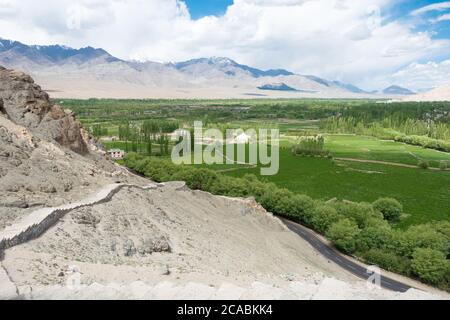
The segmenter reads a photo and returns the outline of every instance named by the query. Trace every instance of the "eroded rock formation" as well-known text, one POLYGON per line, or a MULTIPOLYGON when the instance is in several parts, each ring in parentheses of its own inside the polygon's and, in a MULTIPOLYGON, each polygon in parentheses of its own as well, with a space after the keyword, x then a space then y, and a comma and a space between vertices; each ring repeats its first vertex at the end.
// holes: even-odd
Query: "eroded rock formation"
POLYGON ((117 166, 102 155, 91 142, 91 138, 78 122, 72 112, 64 110, 50 101, 48 95, 26 74, 0 67, 0 195, 0 230, 40 207, 57 205, 81 198, 105 185, 128 178, 126 170, 117 166))
POLYGON ((0 102, 0 113, 7 115, 10 120, 17 124, 28 128, 38 137, 45 140, 53 140, 66 147, 80 154, 84 154, 88 153, 88 143, 85 139, 83 130, 73 113, 64 111, 60 106, 51 103, 48 94, 41 89, 30 76, 18 71, 10 70, 0 67, 0 102))

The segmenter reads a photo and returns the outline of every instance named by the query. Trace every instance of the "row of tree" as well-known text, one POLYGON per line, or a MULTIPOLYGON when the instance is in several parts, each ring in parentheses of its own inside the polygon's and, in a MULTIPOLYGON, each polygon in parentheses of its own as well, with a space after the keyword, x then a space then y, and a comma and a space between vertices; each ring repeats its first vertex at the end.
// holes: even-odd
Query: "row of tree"
POLYGON ((404 122, 398 123, 389 118, 379 122, 375 122, 367 123, 363 120, 352 117, 332 117, 321 121, 321 130, 330 133, 343 133, 373 136, 382 139, 399 141, 405 143, 443 151, 450 152, 450 124, 444 123, 439 123, 432 121, 427 121, 410 119, 406 119, 404 122))
POLYGON ((98 138, 101 137, 108 136, 109 132, 108 127, 102 124, 96 124, 91 127, 91 132, 93 136, 98 138))
POLYGON ((325 142, 323 135, 317 134, 319 135, 305 136, 301 136, 297 138, 296 144, 292 147, 292 151, 294 155, 310 156, 329 156, 330 152, 324 148, 325 142))
POLYGON ((430 138, 441 140, 450 140, 450 124, 448 123, 436 122, 431 120, 407 119, 401 122, 391 116, 380 121, 368 122, 362 119, 351 117, 331 117, 321 121, 321 129, 328 131, 326 132, 341 133, 370 134, 377 134, 381 131, 388 134, 389 130, 406 135, 426 136, 430 138))
POLYGON ((125 143, 125 151, 130 151, 144 153, 148 155, 153 155, 156 151, 156 155, 170 155, 170 139, 169 134, 172 133, 179 128, 178 122, 157 120, 146 120, 138 123, 127 121, 119 125, 118 134, 119 132, 119 140, 125 143))

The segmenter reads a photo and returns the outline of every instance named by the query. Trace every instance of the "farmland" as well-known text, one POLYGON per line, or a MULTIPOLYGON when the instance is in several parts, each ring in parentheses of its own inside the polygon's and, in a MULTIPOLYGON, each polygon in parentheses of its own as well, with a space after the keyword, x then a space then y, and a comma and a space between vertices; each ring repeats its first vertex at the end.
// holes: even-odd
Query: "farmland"
MULTIPOLYGON (((397 141, 389 133, 427 136, 427 139, 445 138, 450 104, 444 103, 381 104, 370 101, 348 100, 136 100, 65 100, 58 102, 77 113, 86 127, 91 128, 98 127, 105 148, 117 148, 148 153, 148 134, 135 141, 119 139, 121 126, 126 122, 129 127, 142 126, 146 121, 155 120, 159 122, 177 122, 181 126, 190 126, 194 120, 202 120, 205 127, 232 128, 278 128, 281 133, 280 170, 277 175, 259 178, 275 183, 296 193, 306 194, 316 199, 326 200, 335 198, 356 201, 371 202, 380 197, 394 197, 404 204, 406 215, 396 226, 400 228, 433 220, 450 220, 450 171, 438 170, 443 167, 450 167, 450 153, 397 141), (333 159, 312 157, 294 156, 291 150, 301 136, 321 134, 325 137, 324 148, 330 152, 333 159), (428 170, 418 168, 418 162, 426 163, 428 170), (426 131, 430 126, 430 117, 435 119, 428 135, 426 131), (110 141, 104 137, 115 137, 119 141, 110 141), (368 162, 356 162, 351 160, 359 160, 368 162), (340 115, 338 122, 335 115, 340 115)), ((210 166, 202 165, 230 176, 242 176, 248 173, 259 173, 259 169, 247 166, 218 164, 210 166)), ((162 147, 159 136, 152 141, 152 155, 167 157, 166 146, 162 147)))
MULTIPOLYGON (((407 216, 397 224, 402 228, 414 224, 424 223, 433 220, 450 220, 450 172, 445 172, 367 163, 357 163, 295 156, 287 149, 281 149, 280 154, 280 172, 274 176, 262 177, 263 180, 273 182, 279 186, 301 194, 306 194, 316 199, 327 200, 335 198, 342 200, 372 202, 381 197, 394 197, 403 204, 407 216)), ((249 173, 259 174, 258 168, 251 168, 225 173, 232 176, 241 177, 249 173)))

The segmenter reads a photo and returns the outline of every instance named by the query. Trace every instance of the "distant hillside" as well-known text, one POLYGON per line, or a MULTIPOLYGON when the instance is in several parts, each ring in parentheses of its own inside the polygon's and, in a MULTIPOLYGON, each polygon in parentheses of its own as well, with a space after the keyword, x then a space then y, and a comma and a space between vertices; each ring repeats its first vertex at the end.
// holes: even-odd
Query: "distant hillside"
POLYGON ((316 76, 308 75, 304 77, 306 77, 311 80, 328 87, 335 86, 353 93, 370 93, 354 85, 345 83, 338 81, 329 81, 318 77, 316 76))
POLYGON ((199 66, 201 66, 205 69, 212 68, 223 71, 226 74, 230 76, 234 76, 241 72, 247 73, 253 77, 261 77, 270 76, 268 77, 287 76, 293 75, 295 74, 287 70, 279 69, 269 70, 265 71, 254 68, 244 65, 238 63, 228 58, 222 57, 214 57, 210 58, 204 58, 188 60, 188 61, 173 63, 168 66, 172 66, 178 70, 185 72, 195 73, 195 71, 199 70, 199 66))
POLYGON ((401 87, 396 85, 392 85, 383 90, 383 93, 387 95, 411 95, 415 94, 414 92, 406 88, 401 87))
POLYGON ((436 101, 450 101, 450 85, 445 85, 440 87, 439 87, 427 92, 410 96, 404 99, 404 101, 415 101, 419 102, 436 101))
POLYGON ((258 87, 258 89, 263 90, 270 90, 289 91, 297 91, 297 89, 290 87, 283 83, 277 83, 273 84, 266 84, 262 86, 258 87))

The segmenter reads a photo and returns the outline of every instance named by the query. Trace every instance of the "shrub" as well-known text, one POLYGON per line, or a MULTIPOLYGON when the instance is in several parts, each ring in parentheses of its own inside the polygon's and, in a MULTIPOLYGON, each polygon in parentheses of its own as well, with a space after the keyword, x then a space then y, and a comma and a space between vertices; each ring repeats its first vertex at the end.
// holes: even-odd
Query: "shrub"
POLYGON ((427 248, 419 248, 414 251, 413 255, 412 264, 412 269, 414 273, 422 279, 432 284, 442 284, 445 280, 449 267, 448 262, 445 257, 443 253, 436 250, 431 249, 427 248))
POLYGON ((428 224, 426 225, 422 225, 412 226, 405 231, 398 234, 396 245, 396 249, 398 253, 406 256, 411 257, 415 249, 420 248, 427 248, 442 252, 445 256, 449 253, 450 247, 450 241, 446 235, 434 229, 433 225, 428 224))
POLYGON ((272 190, 267 190, 261 198, 261 204, 265 209, 274 213, 279 214, 286 216, 295 216, 293 208, 294 205, 292 200, 293 196, 289 190, 285 189, 276 188, 272 190))
POLYGON ((327 231, 332 224, 340 220, 340 216, 336 209, 329 205, 317 205, 312 211, 311 220, 311 224, 314 228, 314 229, 323 234, 327 231))
POLYGON ((142 160, 136 160, 134 167, 134 170, 137 172, 143 172, 144 169, 145 171, 145 166, 147 165, 147 161, 144 159, 140 159, 142 160))
POLYGON ((401 215, 403 210, 403 206, 396 199, 390 198, 381 198, 376 201, 372 204, 374 209, 382 213, 384 218, 389 221, 392 222, 398 221, 401 215))
POLYGON ((330 156, 330 152, 324 149, 324 143, 325 141, 323 135, 316 135, 312 136, 301 136, 299 139, 297 144, 292 148, 292 152, 294 155, 307 156, 311 156, 326 157, 330 156))
POLYGON ((259 180, 256 175, 252 174, 247 174, 242 178, 246 181, 247 181, 248 191, 249 193, 254 196, 257 201, 260 202, 261 197, 268 191, 266 190, 277 188, 275 184, 271 183, 266 183, 259 180))
POLYGON ((409 275, 411 274, 411 264, 410 260, 404 257, 397 255, 393 252, 387 251, 380 249, 371 249, 367 251, 360 254, 362 255, 363 259, 382 268, 392 272, 397 272, 409 275))
POLYGON ((219 177, 214 171, 206 169, 195 169, 190 170, 185 170, 176 172, 172 174, 171 180, 180 180, 185 181, 188 187, 194 190, 201 190, 209 192, 214 184, 218 182, 219 177))
POLYGON ((302 222, 308 225, 311 225, 312 221, 311 222, 313 215, 313 211, 316 205, 315 201, 311 198, 309 196, 303 195, 297 195, 299 194, 292 196, 293 206, 293 213, 298 221, 302 222))
POLYGON ((450 241, 450 222, 448 221, 436 221, 428 224, 434 230, 439 233, 443 235, 447 238, 448 241, 450 241))
POLYGON ((429 167, 429 162, 425 160, 421 159, 423 160, 419 160, 418 165, 419 168, 424 169, 428 169, 429 167))
POLYGON ((371 204, 365 203, 340 202, 334 204, 334 206, 340 215, 348 218, 356 222, 359 228, 364 228, 371 224, 373 219, 383 220, 382 214, 377 211, 375 211, 371 204))
POLYGON ((327 237, 340 249, 347 253, 351 253, 355 252, 356 248, 356 239, 360 231, 356 223, 348 219, 342 219, 337 222, 331 225, 327 233, 327 237))
POLYGON ((366 251, 372 249, 384 249, 388 247, 392 244, 394 237, 394 233, 388 223, 384 221, 384 224, 383 222, 376 225, 375 224, 363 229, 358 236, 357 245, 359 251, 366 251))

